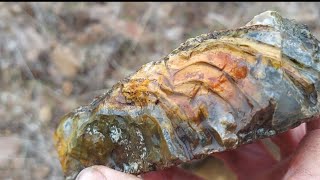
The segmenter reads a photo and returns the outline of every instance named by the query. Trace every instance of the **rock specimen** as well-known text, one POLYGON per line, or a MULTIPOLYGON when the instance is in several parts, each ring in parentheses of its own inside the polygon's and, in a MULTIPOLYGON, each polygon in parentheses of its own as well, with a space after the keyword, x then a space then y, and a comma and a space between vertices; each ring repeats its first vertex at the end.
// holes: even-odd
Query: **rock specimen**
POLYGON ((112 89, 96 99, 87 106, 83 106, 64 116, 55 134, 56 145, 62 166, 67 179, 74 179, 83 168, 94 165, 105 165, 114 169, 128 173, 137 174, 168 167, 197 158, 201 158, 213 153, 237 148, 239 146, 263 138, 269 137, 288 130, 319 115, 319 86, 320 58, 319 43, 306 27, 288 19, 281 17, 277 12, 267 11, 257 16, 245 26, 237 29, 209 33, 188 40, 163 59, 159 61, 149 63, 143 66, 135 73, 114 85, 112 89))

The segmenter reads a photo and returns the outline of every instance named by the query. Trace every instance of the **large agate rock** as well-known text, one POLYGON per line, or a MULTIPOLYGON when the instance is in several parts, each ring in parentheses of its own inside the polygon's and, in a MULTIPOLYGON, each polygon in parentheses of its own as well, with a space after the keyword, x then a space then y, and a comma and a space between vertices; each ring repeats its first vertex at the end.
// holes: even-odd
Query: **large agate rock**
POLYGON ((67 179, 74 179, 83 168, 94 165, 105 165, 114 169, 128 173, 137 174, 165 168, 195 159, 207 156, 211 153, 234 149, 242 145, 263 138, 269 137, 288 130, 319 115, 319 81, 320 61, 319 43, 306 27, 288 19, 281 17, 277 12, 267 11, 257 16, 245 26, 237 29, 209 33, 188 40, 166 57, 159 61, 149 63, 143 66, 135 73, 114 85, 112 89, 94 100, 90 105, 80 107, 63 117, 55 134, 56 145, 62 166, 67 179))

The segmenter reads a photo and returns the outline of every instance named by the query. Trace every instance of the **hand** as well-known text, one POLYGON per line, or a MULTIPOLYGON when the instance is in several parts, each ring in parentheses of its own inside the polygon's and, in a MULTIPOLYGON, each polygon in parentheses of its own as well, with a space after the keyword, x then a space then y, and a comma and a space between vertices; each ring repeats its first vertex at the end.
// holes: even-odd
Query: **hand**
POLYGON ((215 157, 222 159, 231 170, 237 175, 239 180, 268 179, 276 180, 280 179, 287 180, 295 180, 293 179, 301 180, 320 179, 320 173, 319 169, 320 165, 320 119, 315 119, 307 123, 301 125, 294 129, 271 138, 272 141, 279 147, 281 156, 280 161, 277 161, 269 152, 261 141, 255 143, 242 146, 232 151, 214 154, 215 157))
MULTIPOLYGON (((235 150, 213 154, 213 156, 223 160, 228 167, 236 174, 239 180, 262 179, 271 179, 275 180, 279 179, 292 180, 297 179, 301 180, 320 179, 320 173, 319 169, 320 165, 320 119, 316 119, 306 124, 303 124, 296 128, 272 138, 271 139, 280 149, 281 158, 279 161, 274 158, 266 148, 264 144, 260 141, 252 144, 243 145, 235 150)), ((77 179, 82 180, 102 180, 106 179, 110 180, 114 179, 125 180, 138 180, 138 177, 111 169, 104 166, 93 166, 83 170, 78 176, 77 179)), ((168 179, 166 180, 191 179, 195 180, 201 178, 177 167, 173 167, 165 170, 147 173, 141 176, 144 179, 168 179)))
POLYGON ((203 179, 186 171, 182 169, 177 167, 173 167, 165 170, 159 171, 150 172, 142 175, 139 177, 133 175, 120 172, 109 168, 105 166, 92 166, 81 171, 78 176, 76 180, 139 180, 143 179, 150 180, 186 180, 184 179, 193 180, 201 180, 203 179))

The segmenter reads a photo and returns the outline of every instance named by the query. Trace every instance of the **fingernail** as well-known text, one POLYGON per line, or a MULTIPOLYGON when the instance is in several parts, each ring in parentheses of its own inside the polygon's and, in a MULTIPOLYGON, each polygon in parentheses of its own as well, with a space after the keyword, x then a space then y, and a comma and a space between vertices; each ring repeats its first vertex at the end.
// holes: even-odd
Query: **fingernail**
POLYGON ((89 167, 85 169, 80 172, 76 179, 77 180, 107 180, 107 179, 98 169, 90 167, 89 167))

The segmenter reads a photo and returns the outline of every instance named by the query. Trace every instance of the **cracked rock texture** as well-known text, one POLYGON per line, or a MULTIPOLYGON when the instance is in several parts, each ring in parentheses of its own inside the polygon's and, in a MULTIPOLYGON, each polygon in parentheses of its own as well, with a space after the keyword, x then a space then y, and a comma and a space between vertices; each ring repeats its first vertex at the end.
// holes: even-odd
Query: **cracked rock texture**
POLYGON ((320 45, 319 41, 314 37, 306 26, 285 18, 275 11, 266 11, 256 16, 245 26, 235 29, 220 31, 216 31, 189 39, 161 60, 151 62, 144 65, 137 71, 116 84, 108 91, 94 100, 87 106, 82 106, 64 116, 59 125, 55 134, 56 145, 63 170, 68 179, 74 179, 79 172, 86 167, 94 165, 105 165, 114 169, 128 173, 138 174, 161 169, 208 156, 212 153, 234 149, 244 144, 281 133, 297 126, 319 115, 320 45))

